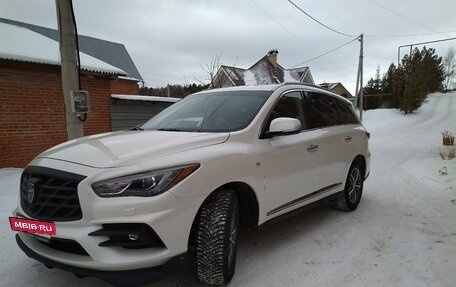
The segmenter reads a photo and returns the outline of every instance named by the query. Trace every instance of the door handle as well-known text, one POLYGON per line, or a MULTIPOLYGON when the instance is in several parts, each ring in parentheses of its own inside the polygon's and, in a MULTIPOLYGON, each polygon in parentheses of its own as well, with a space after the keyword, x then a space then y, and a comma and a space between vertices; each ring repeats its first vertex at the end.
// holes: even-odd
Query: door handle
POLYGON ((347 136, 346 138, 345 136, 345 140, 348 144, 349 143, 352 141, 352 137, 351 136, 347 136))
POLYGON ((319 146, 315 144, 312 144, 307 147, 307 151, 309 151, 309 152, 317 150, 319 147, 319 146))

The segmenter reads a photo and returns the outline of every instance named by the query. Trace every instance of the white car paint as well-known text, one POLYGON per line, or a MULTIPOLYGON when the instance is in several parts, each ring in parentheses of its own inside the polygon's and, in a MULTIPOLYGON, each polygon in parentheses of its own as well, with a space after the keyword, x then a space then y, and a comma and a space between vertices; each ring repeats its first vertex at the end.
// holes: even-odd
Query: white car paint
MULTIPOLYGON (((61 144, 39 155, 28 165, 46 167, 87 176, 77 187, 83 217, 80 221, 56 222, 57 237, 75 240, 89 253, 89 257, 76 255, 54 250, 41 244, 35 239, 26 234, 19 235, 26 245, 37 253, 54 261, 83 268, 102 270, 128 270, 162 265, 170 258, 187 251, 190 229, 200 207, 207 196, 224 184, 232 182, 244 182, 253 189, 259 206, 258 225, 285 213, 343 190, 348 170, 355 156, 362 155, 366 161, 365 176, 369 173, 370 154, 368 150, 366 132, 362 125, 344 125, 304 131, 297 134, 265 138, 260 138, 265 119, 283 93, 290 90, 315 91, 336 97, 340 97, 316 87, 298 84, 284 84, 272 86, 243 87, 220 89, 224 91, 249 90, 271 90, 272 94, 249 125, 244 129, 228 133, 202 133, 159 131, 124 131, 86 137, 61 144), (199 169, 165 193, 150 197, 128 197, 102 198, 96 195, 91 187, 93 183, 130 174, 182 165, 200 163, 199 169), (130 223, 134 222, 145 223, 151 226, 165 244, 167 248, 153 248, 147 251, 97 246, 103 239, 87 235, 107 223, 130 223), (271 213, 276 208, 315 192, 332 184, 339 184, 334 188, 271 213), (310 152, 306 148, 313 144, 319 146, 310 152), (349 142, 344 141, 347 136, 353 139, 349 142)), ((27 217, 19 202, 15 213, 27 217)))

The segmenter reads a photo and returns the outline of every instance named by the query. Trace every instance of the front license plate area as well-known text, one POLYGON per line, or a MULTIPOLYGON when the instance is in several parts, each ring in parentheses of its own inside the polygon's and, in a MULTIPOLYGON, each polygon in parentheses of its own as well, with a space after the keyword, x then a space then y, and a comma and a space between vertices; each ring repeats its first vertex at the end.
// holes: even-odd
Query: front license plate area
POLYGON ((42 237, 56 236, 56 227, 54 222, 43 221, 31 219, 22 218, 18 217, 9 217, 10 226, 13 231, 24 232, 44 236, 42 237))

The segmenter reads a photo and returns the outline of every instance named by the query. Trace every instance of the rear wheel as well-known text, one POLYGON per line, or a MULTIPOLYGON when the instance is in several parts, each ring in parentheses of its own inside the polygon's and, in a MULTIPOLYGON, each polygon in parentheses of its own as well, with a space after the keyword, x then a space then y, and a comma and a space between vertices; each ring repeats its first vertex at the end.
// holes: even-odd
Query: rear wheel
POLYGON ((337 197, 336 202, 337 206, 340 210, 351 211, 355 210, 359 204, 362 195, 364 178, 363 174, 363 170, 357 163, 353 163, 350 169, 348 174, 344 191, 337 197))
POLYGON ((235 267, 237 243, 239 224, 239 203, 238 198, 235 192, 231 190, 221 190, 207 199, 201 208, 199 218, 197 224, 195 248, 196 256, 196 272, 199 280, 204 283, 214 285, 220 285, 227 284, 234 275, 235 267))

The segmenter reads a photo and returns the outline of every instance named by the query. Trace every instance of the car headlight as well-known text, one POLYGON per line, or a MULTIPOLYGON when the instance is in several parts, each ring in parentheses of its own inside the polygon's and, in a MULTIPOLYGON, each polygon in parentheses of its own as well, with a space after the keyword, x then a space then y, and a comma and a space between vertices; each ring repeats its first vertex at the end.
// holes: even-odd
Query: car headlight
POLYGON ((91 184, 92 188, 99 197, 113 197, 132 196, 145 197, 154 196, 162 193, 169 189, 187 177, 200 167, 200 164, 191 164, 189 165, 181 166, 159 170, 139 173, 121 177, 101 181, 91 184))

